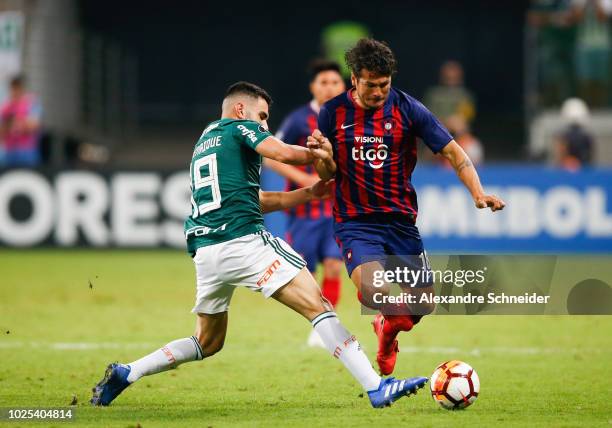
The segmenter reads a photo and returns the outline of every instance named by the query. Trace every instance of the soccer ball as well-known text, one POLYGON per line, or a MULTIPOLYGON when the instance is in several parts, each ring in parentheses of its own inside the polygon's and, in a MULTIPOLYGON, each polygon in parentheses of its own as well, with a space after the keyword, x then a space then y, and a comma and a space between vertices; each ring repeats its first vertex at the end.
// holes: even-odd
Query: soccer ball
POLYGON ((430 381, 430 386, 433 399, 446 409, 452 410, 465 408, 472 404, 477 398, 480 390, 480 383, 479 378, 476 372, 471 366, 464 362, 457 360, 450 360, 438 366, 432 375, 430 381))

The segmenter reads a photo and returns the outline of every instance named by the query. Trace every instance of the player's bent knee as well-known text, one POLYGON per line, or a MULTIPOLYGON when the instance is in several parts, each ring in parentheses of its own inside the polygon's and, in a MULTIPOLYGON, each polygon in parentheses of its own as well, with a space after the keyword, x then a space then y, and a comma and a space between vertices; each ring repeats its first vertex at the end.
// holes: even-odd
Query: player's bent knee
POLYGON ((214 342, 205 347, 202 347, 202 350, 205 357, 209 357, 221 351, 224 345, 224 340, 220 340, 222 341, 214 342))
POLYGON ((419 305, 419 306, 415 312, 418 316, 423 316, 431 314, 435 309, 435 304, 431 303, 424 303, 419 305))
POLYGON ((225 335, 219 336, 211 336, 205 332, 201 333, 197 332, 196 337, 202 350, 204 357, 209 357, 219 352, 223 348, 225 339, 225 335))
POLYGON ((208 357, 220 351, 223 347, 226 335, 227 323, 227 312, 221 314, 205 315, 200 315, 196 327, 195 337, 198 341, 202 350, 204 357, 208 357))
POLYGON ((333 307, 321 293, 317 298, 308 299, 307 301, 304 301, 302 313, 308 320, 319 314, 325 312, 333 310, 333 307))
POLYGON ((361 285, 360 292, 358 296, 361 303, 366 307, 375 310, 380 310, 384 306, 381 299, 381 296, 385 296, 389 294, 387 290, 381 290, 374 287, 365 286, 361 285))
POLYGON ((311 319, 323 312, 332 311, 333 307, 321 293, 315 296, 310 296, 303 301, 301 305, 303 307, 299 311, 306 319, 311 319))
POLYGON ((417 289, 416 299, 419 303, 409 305, 412 313, 419 316, 423 316, 431 314, 435 310, 436 306, 431 300, 433 299, 421 301, 421 295, 426 294, 432 296, 435 294, 433 287, 425 287, 427 288, 417 289))

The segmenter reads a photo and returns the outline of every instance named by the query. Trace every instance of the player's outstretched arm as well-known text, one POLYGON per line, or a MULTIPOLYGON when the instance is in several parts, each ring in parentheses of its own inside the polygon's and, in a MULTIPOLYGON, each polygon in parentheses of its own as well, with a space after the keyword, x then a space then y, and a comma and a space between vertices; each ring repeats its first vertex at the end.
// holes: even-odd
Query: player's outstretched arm
POLYGON ((296 167, 279 162, 268 158, 264 158, 264 165, 285 178, 302 187, 310 186, 319 181, 319 179, 316 174, 310 174, 296 167))
POLYGON ((254 148, 259 154, 266 158, 274 160, 285 164, 300 165, 311 164, 315 158, 309 149, 300 146, 287 144, 273 136, 269 136, 254 148))
POLYGON ((335 177, 336 165, 333 159, 333 151, 332 146, 328 139, 316 128, 312 135, 307 138, 307 146, 315 158, 313 164, 319 176, 323 180, 329 180, 335 177))
POLYGON ((492 211, 502 210, 505 206, 505 202, 495 195, 486 195, 482 186, 476 170, 468 156, 458 143, 453 140, 439 152, 451 163, 459 178, 470 192, 477 208, 485 208, 489 207, 492 211))
POLYGON ((288 192, 274 192, 260 191, 260 204, 262 212, 265 213, 287 209, 306 203, 315 199, 327 199, 331 197, 333 180, 329 181, 318 181, 314 185, 288 192))

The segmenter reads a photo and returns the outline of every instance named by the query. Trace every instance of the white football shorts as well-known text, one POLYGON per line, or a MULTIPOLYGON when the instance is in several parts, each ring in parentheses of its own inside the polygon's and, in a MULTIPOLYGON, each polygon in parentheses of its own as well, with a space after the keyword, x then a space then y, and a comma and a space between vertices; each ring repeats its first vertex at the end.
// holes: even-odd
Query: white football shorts
POLYGON ((291 281, 306 266, 306 262, 283 240, 272 236, 268 231, 261 231, 228 241, 198 248, 193 259, 196 271, 196 280, 197 288, 195 305, 191 312, 206 314, 213 314, 227 311, 234 289, 242 286, 262 293, 267 299, 279 289, 291 281))

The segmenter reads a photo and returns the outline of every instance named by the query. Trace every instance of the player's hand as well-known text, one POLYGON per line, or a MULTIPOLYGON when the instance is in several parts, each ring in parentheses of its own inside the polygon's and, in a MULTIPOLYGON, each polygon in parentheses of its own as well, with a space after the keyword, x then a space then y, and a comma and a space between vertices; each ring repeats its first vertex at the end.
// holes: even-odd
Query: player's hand
POLYGON ((326 160, 333 158, 333 153, 332 146, 328 139, 316 128, 312 135, 307 138, 307 146, 311 152, 317 159, 326 160))
POLYGON ((311 174, 309 174, 307 178, 297 184, 301 186, 302 187, 312 187, 317 184, 320 180, 319 176, 315 173, 311 174))
POLYGON ((501 210, 506 206, 505 202, 500 198, 495 195, 483 195, 474 199, 476 207, 480 209, 486 208, 490 208, 493 212, 501 210))
POLYGON ((326 181, 320 180, 316 183, 310 187, 312 194, 314 199, 329 199, 333 195, 335 180, 333 179, 326 181))

